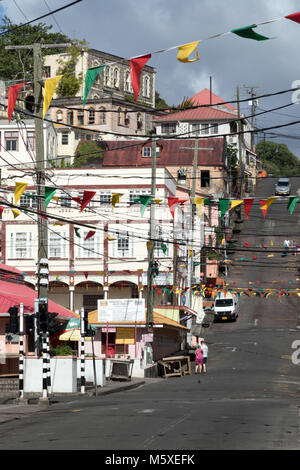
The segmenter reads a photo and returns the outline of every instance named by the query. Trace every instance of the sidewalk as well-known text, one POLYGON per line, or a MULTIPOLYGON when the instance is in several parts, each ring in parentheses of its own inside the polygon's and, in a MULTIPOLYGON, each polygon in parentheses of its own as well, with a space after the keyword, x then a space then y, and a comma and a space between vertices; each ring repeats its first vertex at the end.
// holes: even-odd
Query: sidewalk
MULTIPOLYGON (((24 403, 16 404, 15 401, 19 394, 13 392, 9 395, 7 394, 0 396, 0 424, 32 415, 34 413, 45 411, 54 404, 68 402, 73 398, 87 398, 95 396, 95 387, 92 385, 87 385, 85 391, 85 395, 80 392, 64 394, 51 394, 49 397, 49 404, 40 404, 39 401, 40 396, 27 394, 25 397, 24 403)), ((131 390, 141 386, 163 380, 160 378, 133 378, 129 381, 117 381, 109 380, 105 386, 97 388, 97 396, 102 396, 114 393, 131 390)))

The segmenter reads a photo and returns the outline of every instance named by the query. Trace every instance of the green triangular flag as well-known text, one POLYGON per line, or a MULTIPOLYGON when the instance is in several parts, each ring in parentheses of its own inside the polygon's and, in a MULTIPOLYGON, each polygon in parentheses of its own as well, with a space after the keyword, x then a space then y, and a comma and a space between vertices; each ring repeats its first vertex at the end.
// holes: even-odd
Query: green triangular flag
POLYGON ((231 30, 231 32, 241 37, 254 40, 261 41, 270 39, 270 38, 263 36, 253 31, 253 28, 256 28, 257 26, 256 24, 252 24, 252 25, 236 29, 231 30))
POLYGON ((208 205, 212 204, 212 202, 210 198, 205 198, 204 201, 204 205, 208 205))
POLYGON ((141 203, 140 212, 141 210, 141 215, 143 216, 145 211, 151 200, 151 195, 149 196, 140 196, 139 198, 139 202, 141 203))
POLYGON ((100 66, 88 69, 87 72, 85 79, 85 88, 83 100, 83 105, 84 107, 88 96, 89 91, 97 77, 98 73, 106 66, 102 65, 104 66, 100 66))
POLYGON ((164 254, 166 254, 167 250, 167 245, 163 243, 161 243, 161 248, 164 254))
POLYGON ((293 212, 296 204, 299 199, 299 197, 289 197, 288 204, 288 209, 291 215, 293 212))
POLYGON ((56 188, 46 187, 45 188, 45 199, 46 205, 47 207, 50 202, 52 198, 56 191, 56 188))
POLYGON ((79 232, 79 228, 77 228, 75 227, 74 229, 77 237, 81 238, 81 236, 79 232))
POLYGON ((219 199, 220 208, 221 214, 221 219, 223 219, 223 216, 224 218, 226 212, 227 212, 229 204, 229 199, 219 199))

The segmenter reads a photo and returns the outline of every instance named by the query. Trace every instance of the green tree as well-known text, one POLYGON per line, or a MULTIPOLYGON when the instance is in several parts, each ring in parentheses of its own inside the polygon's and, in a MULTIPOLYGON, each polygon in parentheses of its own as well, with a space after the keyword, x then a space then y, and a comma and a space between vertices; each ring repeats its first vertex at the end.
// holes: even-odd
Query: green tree
POLYGON ((58 59, 59 67, 57 71, 57 75, 64 75, 57 86, 56 93, 58 97, 72 97, 76 95, 80 88, 82 81, 82 76, 81 72, 77 78, 74 73, 76 64, 82 52, 82 50, 87 48, 87 44, 85 40, 73 40, 73 43, 71 47, 67 49, 68 56, 58 59))
POLYGON ((100 148, 99 143, 94 140, 81 140, 78 144, 75 152, 74 157, 73 167, 78 168, 83 167, 88 165, 92 165, 94 167, 101 167, 102 161, 104 154, 104 150, 100 148))
POLYGON ((276 175, 286 176, 287 175, 300 174, 300 162, 298 158, 289 150, 286 144, 282 144, 263 140, 258 143, 256 147, 256 152, 259 160, 263 161, 263 165, 267 172, 276 175))
POLYGON ((167 108, 169 107, 165 100, 162 98, 160 96, 159 92, 156 91, 155 94, 155 108, 158 109, 162 109, 167 108))
MULTIPOLYGON (((48 26, 43 23, 39 23, 34 25, 30 24, 13 30, 17 25, 13 23, 6 15, 2 20, 0 27, 0 33, 11 29, 11 31, 0 36, 0 78, 3 80, 27 80, 33 73, 33 58, 32 51, 25 50, 6 50, 4 46, 13 45, 30 45, 36 42, 42 42, 45 44, 66 43, 71 41, 66 35, 59 33, 51 33, 52 26, 48 26)), ((58 53, 63 50, 54 47, 53 49, 42 49, 42 55, 58 53)))

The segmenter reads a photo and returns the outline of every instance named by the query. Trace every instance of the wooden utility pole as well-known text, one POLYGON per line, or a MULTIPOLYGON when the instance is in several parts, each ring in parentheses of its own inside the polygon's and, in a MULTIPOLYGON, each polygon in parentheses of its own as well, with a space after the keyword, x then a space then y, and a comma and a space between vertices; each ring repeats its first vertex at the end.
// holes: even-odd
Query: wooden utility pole
POLYGON ((148 246, 148 264, 147 287, 147 324, 148 328, 152 328, 153 324, 153 305, 154 301, 153 276, 154 272, 153 270, 154 266, 155 230, 155 208, 156 186, 156 141, 154 137, 152 139, 152 163, 151 186, 150 225, 150 238, 148 246))
POLYGON ((242 133, 241 135, 242 129, 242 125, 240 111, 240 102, 239 87, 237 87, 237 99, 238 119, 238 134, 239 164, 240 179, 239 192, 239 197, 243 198, 244 192, 244 165, 242 153, 242 133))

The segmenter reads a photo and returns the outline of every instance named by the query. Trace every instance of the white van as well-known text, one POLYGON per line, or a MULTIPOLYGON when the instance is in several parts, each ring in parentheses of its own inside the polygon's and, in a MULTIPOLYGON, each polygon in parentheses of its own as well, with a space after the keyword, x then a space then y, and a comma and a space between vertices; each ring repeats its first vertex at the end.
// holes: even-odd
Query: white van
POLYGON ((220 292, 222 293, 218 293, 214 303, 214 315, 215 321, 236 320, 238 316, 238 298, 236 294, 229 293, 225 292, 220 292))

